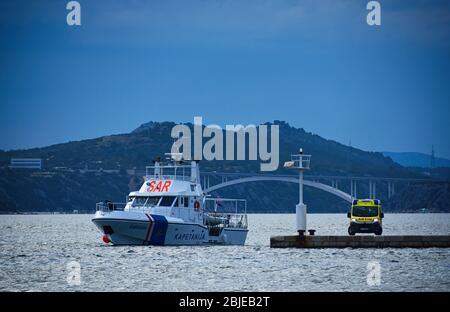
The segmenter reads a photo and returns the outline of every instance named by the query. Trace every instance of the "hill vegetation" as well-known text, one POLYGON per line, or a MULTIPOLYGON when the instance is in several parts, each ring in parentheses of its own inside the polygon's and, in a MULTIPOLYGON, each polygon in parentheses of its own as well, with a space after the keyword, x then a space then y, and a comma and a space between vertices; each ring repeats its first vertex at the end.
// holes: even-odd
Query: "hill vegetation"
MULTIPOLYGON (((150 122, 140 126, 130 133, 107 136, 86 140, 64 143, 41 148, 36 148, 24 150, 0 151, 0 211, 5 212, 53 211, 68 212, 75 210, 82 212, 92 212, 96 202, 106 199, 123 202, 127 193, 138 188, 142 179, 142 173, 146 165, 150 165, 152 160, 170 150, 173 141, 169 135, 175 122, 150 122), (10 159, 17 157, 43 158, 45 168, 39 172, 26 170, 8 169, 10 159)), ((290 125, 282 121, 274 121, 280 128, 280 166, 276 173, 288 174, 282 167, 283 161, 290 159, 290 154, 297 152, 300 146, 307 153, 313 155, 309 174, 320 175, 388 177, 403 178, 427 178, 423 174, 403 167, 381 153, 364 151, 329 140, 290 125)), ((247 198, 249 211, 258 212, 292 212, 298 199, 298 191, 296 185, 279 182, 269 183, 258 182, 239 185, 217 191, 222 196, 247 198)), ((347 203, 328 193, 307 188, 305 198, 310 212, 344 212, 349 208, 347 203)), ((201 171, 238 172, 242 173, 259 172, 260 161, 201 161, 201 171)), ((448 207, 443 207, 445 200, 450 199, 448 193, 442 192, 446 187, 444 182, 444 186, 427 188, 429 194, 436 192, 442 193, 438 203, 420 203, 417 199, 409 207, 418 207, 427 204, 433 205, 435 211, 448 211, 448 207)), ((405 211, 404 207, 386 199, 386 208, 395 211, 405 211)), ((368 194, 367 185, 358 185, 359 194, 368 194)), ((397 187, 397 198, 401 198, 402 186, 397 187)), ((341 189, 349 193, 350 185, 342 185, 341 189)))

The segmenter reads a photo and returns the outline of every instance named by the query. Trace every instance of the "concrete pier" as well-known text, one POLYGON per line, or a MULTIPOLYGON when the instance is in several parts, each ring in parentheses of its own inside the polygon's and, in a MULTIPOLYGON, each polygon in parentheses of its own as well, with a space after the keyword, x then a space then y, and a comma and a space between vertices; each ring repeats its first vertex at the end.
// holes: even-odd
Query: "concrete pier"
POLYGON ((345 236, 327 236, 305 235, 303 236, 295 235, 289 236, 274 236, 270 238, 270 247, 275 248, 428 248, 433 247, 450 248, 450 235, 399 235, 383 236, 367 235, 345 236))

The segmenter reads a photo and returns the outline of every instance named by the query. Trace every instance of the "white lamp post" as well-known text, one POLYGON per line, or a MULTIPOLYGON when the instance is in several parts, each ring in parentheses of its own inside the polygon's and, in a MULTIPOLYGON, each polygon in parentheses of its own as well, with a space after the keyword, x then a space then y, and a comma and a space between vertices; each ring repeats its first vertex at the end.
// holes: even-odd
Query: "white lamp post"
POLYGON ((297 230, 301 236, 304 234, 306 230, 307 207, 303 201, 303 176, 304 170, 310 169, 310 163, 311 155, 304 155, 302 149, 300 149, 300 153, 291 155, 291 161, 285 162, 284 167, 288 169, 295 169, 299 171, 299 202, 296 206, 296 224, 297 230))

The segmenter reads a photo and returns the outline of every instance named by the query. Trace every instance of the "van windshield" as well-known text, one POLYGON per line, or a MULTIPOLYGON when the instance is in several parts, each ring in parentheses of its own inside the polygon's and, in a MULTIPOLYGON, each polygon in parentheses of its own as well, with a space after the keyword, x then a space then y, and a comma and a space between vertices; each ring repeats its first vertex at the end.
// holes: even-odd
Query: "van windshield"
POLYGON ((359 217, 373 217, 378 216, 378 207, 370 206, 353 206, 352 211, 352 216, 359 217))

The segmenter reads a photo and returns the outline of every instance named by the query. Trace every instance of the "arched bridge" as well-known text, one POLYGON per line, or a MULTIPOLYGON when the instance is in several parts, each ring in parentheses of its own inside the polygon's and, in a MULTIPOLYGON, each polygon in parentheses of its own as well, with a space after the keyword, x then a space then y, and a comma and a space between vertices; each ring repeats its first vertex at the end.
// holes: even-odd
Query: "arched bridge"
MULTIPOLYGON (((342 199, 351 202, 353 198, 364 198, 359 196, 369 196, 366 198, 377 198, 377 190, 382 199, 389 199, 394 195, 397 188, 395 185, 402 187, 411 183, 436 182, 440 182, 437 180, 429 179, 407 178, 378 177, 362 176, 358 177, 354 176, 334 176, 304 175, 304 185, 325 191, 337 196, 342 199), (365 191, 368 195, 362 195, 365 191)), ((233 173, 215 172, 202 172, 203 181, 202 185, 205 192, 211 192, 226 187, 242 183, 261 181, 278 181, 292 183, 300 183, 297 175, 264 174, 252 173, 233 173)))
MULTIPOLYGON (((299 183, 299 179, 294 177, 278 176, 253 176, 247 177, 239 178, 227 181, 204 189, 204 192, 208 193, 222 188, 238 184, 251 182, 262 181, 277 181, 293 183, 299 183)), ((303 180, 304 185, 312 187, 328 192, 341 198, 349 202, 353 201, 351 195, 331 186, 318 182, 303 180)))

